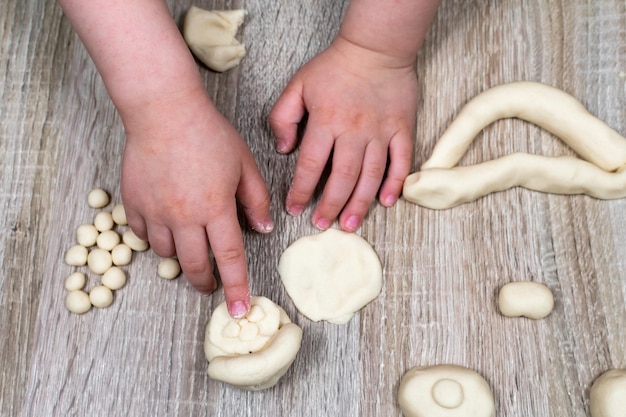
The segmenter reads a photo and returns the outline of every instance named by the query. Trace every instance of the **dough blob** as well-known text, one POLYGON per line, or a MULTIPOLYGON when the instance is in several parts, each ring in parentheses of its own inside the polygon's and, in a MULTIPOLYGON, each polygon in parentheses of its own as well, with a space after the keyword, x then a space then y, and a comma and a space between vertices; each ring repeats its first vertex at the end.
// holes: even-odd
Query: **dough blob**
POLYGON ((512 282, 504 285, 499 292, 498 304, 501 312, 504 316, 511 317, 525 317, 533 319, 542 319, 550 314, 554 305, 554 298, 550 289, 546 286, 539 283, 528 281, 512 282))
POLYGON ((422 368, 418 367, 410 369, 403 377, 398 392, 398 401, 405 417, 493 417, 495 409, 495 405, 492 391, 486 381, 477 372, 461 366, 445 364, 422 368))
POLYGON ((590 407, 591 417, 626 417, 626 369, 613 369, 607 371, 595 380, 590 391, 590 407))
POLYGON ((333 229, 329 229, 321 233, 300 238, 285 250, 279 261, 278 270, 286 290, 299 311, 313 321, 325 320, 337 324, 347 323, 355 313, 376 297, 382 289, 382 267, 377 254, 367 241, 355 234, 333 229))
POLYGON ((244 46, 235 39, 235 35, 238 29, 243 22, 245 15, 245 10, 235 10, 209 11, 193 6, 186 13, 183 28, 183 35, 186 42, 193 54, 208 67, 218 72, 222 72, 232 68, 239 64, 246 52, 244 46))
POLYGON ((208 374, 211 378, 225 382, 246 390, 259 391, 275 385, 293 362, 300 348, 302 335, 302 329, 291 321, 283 309, 265 297, 251 297, 251 307, 248 314, 240 319, 234 319, 229 315, 225 302, 219 305, 213 313, 206 329, 204 349, 208 362, 208 374))

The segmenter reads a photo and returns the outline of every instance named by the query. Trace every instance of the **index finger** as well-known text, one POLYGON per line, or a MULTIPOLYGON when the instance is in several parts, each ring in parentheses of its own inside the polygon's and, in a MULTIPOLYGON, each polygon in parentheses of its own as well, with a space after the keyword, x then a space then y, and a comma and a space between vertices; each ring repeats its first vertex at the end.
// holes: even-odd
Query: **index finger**
POLYGON ((237 216, 235 199, 232 199, 232 207, 227 207, 221 211, 219 217, 215 217, 207 224, 206 229, 211 247, 220 275, 224 289, 224 293, 228 310, 231 316, 235 318, 240 318, 246 315, 250 307, 250 291, 248 281, 248 272, 241 228, 237 216))

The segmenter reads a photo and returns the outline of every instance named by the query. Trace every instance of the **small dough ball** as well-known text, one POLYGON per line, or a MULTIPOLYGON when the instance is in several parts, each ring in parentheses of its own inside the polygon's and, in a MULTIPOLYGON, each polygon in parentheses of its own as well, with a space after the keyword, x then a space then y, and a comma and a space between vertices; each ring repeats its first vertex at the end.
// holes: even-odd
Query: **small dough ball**
POLYGON ((71 312, 77 314, 82 314, 90 310, 92 306, 89 295, 85 292, 81 290, 73 290, 66 296, 65 303, 67 309, 71 312))
POLYGON ((514 282, 506 284, 500 289, 498 303, 500 311, 504 316, 511 317, 525 317, 533 319, 540 319, 549 315, 553 309, 554 303, 554 298, 550 289, 546 286, 539 283, 527 281, 521 282, 514 282))
POLYGON ((66 290, 70 291, 81 290, 83 289, 86 283, 86 277, 84 273, 80 272, 74 272, 66 278, 64 286, 66 290))
POLYGON ((87 263, 88 255, 88 250, 84 246, 80 245, 74 245, 68 249, 65 255, 65 263, 72 266, 82 266, 87 263))
POLYGON ((292 364, 300 348, 302 336, 302 329, 291 321, 283 309, 265 297, 251 297, 251 305, 248 315, 236 320, 229 315, 225 302, 219 305, 214 311, 206 328, 205 341, 205 354, 209 362, 208 373, 210 378, 228 383, 243 389, 257 391, 274 386, 292 364))
POLYGON ((433 417, 437 416, 454 417, 493 417, 495 410, 495 404, 493 394, 489 386, 482 376, 476 372, 462 366, 445 364, 428 367, 418 367, 410 369, 403 377, 398 392, 398 401, 405 417, 433 417))
POLYGON ((113 251, 111 250, 120 243, 121 239, 120 235, 116 231, 112 230, 108 230, 103 232, 98 235, 96 243, 99 248, 109 251, 113 251))
POLYGON ((94 219, 94 225, 98 231, 102 232, 113 229, 114 223, 111 213, 104 211, 100 211, 102 212, 97 213, 94 219))
POLYGON ((89 294, 89 300, 93 306, 101 308, 105 308, 111 305, 113 301, 113 293, 111 289, 105 286, 101 285, 102 286, 97 286, 92 289, 89 294))
POLYGON ((279 274, 288 293, 299 311, 313 321, 325 320, 337 324, 347 323, 358 310, 377 297, 382 288, 382 267, 377 254, 367 241, 355 234, 333 229, 329 229, 324 232, 314 235, 302 237, 288 247, 281 256, 278 267, 279 274))
POLYGON ((128 224, 126 215, 125 210, 123 204, 118 204, 113 208, 112 213, 112 217, 115 223, 119 225, 126 225, 128 224))
POLYGON ((127 231, 123 233, 122 239, 125 244, 129 246, 132 250, 140 252, 147 250, 149 247, 149 243, 141 239, 131 230, 127 230, 127 231))
POLYGON ((110 252, 100 248, 96 248, 89 252, 87 263, 90 270, 95 273, 101 275, 105 273, 112 265, 112 258, 110 252))
POLYGON ((183 25, 183 35, 186 42, 193 54, 208 67, 218 72, 223 72, 238 65, 246 52, 244 46, 234 38, 245 17, 245 10, 233 10, 209 11, 193 6, 186 13, 183 25))
POLYGON ((100 208, 104 207, 108 205, 110 200, 108 194, 105 190, 101 189, 93 189, 88 195, 88 203, 90 207, 95 208, 100 208))
POLYGON ((76 232, 77 242, 81 245, 85 247, 90 247, 95 245, 98 237, 99 233, 98 229, 92 224, 82 224, 77 228, 76 232))
POLYGON ((114 247, 111 251, 112 262, 114 265, 121 266, 127 265, 131 262, 132 258, 132 250, 127 244, 121 243, 114 247))
POLYGON ((626 417, 626 369, 612 369, 607 371, 595 380, 591 388, 589 401, 591 417, 626 417))
POLYGON ((126 281, 126 275, 124 271, 120 268, 116 266, 111 266, 103 275, 101 281, 103 285, 112 290, 117 290, 121 288, 125 285, 126 281))
POLYGON ((181 269, 180 265, 177 259, 173 258, 166 258, 161 260, 158 266, 157 271, 158 276, 164 279, 173 279, 177 277, 180 273, 181 269))

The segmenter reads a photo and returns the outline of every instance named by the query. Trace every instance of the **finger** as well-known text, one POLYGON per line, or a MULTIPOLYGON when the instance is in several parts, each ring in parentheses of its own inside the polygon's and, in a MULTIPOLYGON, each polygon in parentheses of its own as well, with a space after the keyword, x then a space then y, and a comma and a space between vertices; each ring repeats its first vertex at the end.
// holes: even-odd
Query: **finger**
POLYGON ((309 127, 304 135, 295 169, 293 180, 286 201, 286 207, 288 212, 293 215, 297 215, 301 213, 311 197, 320 179, 322 173, 330 156, 333 146, 333 137, 330 131, 322 128, 317 128, 314 120, 310 119, 309 127))
POLYGON ((206 231, 203 227, 199 226, 172 230, 174 238, 177 256, 179 262, 187 280, 195 289, 204 294, 208 294, 214 291, 217 285, 213 274, 212 267, 209 256, 209 248, 206 231))
POLYGON ((397 200, 401 194, 404 181, 409 174, 411 168, 413 149, 413 142, 411 136, 406 130, 395 135, 392 139, 389 146, 389 155, 390 161, 386 177, 382 184, 379 197, 381 204, 387 207, 391 207, 397 200))
POLYGON ((292 80, 287 86, 275 104, 269 115, 269 122, 276 138, 276 148, 279 153, 284 154, 290 152, 295 148, 297 141, 297 137, 298 125, 304 116, 306 109, 302 96, 302 87, 301 83, 292 80))
POLYGON ((261 233, 268 233, 273 230, 274 224, 271 218, 270 209, 270 198, 265 181, 259 172, 252 156, 250 154, 250 158, 246 160, 242 168, 242 174, 239 186, 237 192, 237 198, 243 207, 247 219, 250 225, 257 231, 261 233))
POLYGON ((350 232, 355 231, 360 226, 380 187, 384 174, 386 166, 388 149, 386 143, 378 141, 374 141, 369 143, 366 149, 362 168, 355 188, 340 216, 340 224, 343 229, 350 232))
POLYGON ((143 240, 148 241, 148 236, 147 227, 144 218, 137 212, 133 210, 125 208, 128 226, 134 232, 136 236, 143 240))
POLYGON ((353 192, 360 173, 365 151, 365 147, 360 144, 362 139, 353 135, 338 138, 335 142, 331 174, 323 192, 322 197, 313 215, 313 223, 320 229, 324 230, 328 228, 343 208, 353 192))
POLYGON ((206 227, 213 254, 218 268, 224 289, 224 293, 228 310, 232 317, 240 318, 246 315, 250 307, 250 292, 248 282, 248 273, 241 229, 237 218, 235 200, 233 199, 232 206, 216 210, 206 227))
POLYGON ((176 251, 173 238, 171 232, 168 227, 151 223, 147 227, 147 237, 150 243, 150 246, 156 254, 162 257, 171 257, 175 255, 176 251))

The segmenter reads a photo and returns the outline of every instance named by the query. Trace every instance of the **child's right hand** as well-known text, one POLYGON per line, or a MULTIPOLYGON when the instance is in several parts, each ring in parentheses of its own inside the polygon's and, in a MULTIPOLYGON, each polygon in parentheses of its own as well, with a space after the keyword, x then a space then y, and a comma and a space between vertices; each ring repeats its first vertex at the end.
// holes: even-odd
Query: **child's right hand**
POLYGON ((214 106, 202 87, 195 91, 183 92, 161 100, 148 102, 135 109, 126 109, 122 114, 127 136, 122 169, 122 195, 130 227, 140 238, 147 239, 156 253, 165 257, 177 255, 186 278, 197 290, 208 294, 217 287, 208 253, 212 250, 223 283, 226 301, 232 316, 243 316, 249 308, 249 292, 247 268, 241 229, 237 216, 236 199, 243 205, 245 213, 252 227, 262 233, 270 232, 273 226, 269 211, 269 194, 251 153, 243 139, 214 106))

